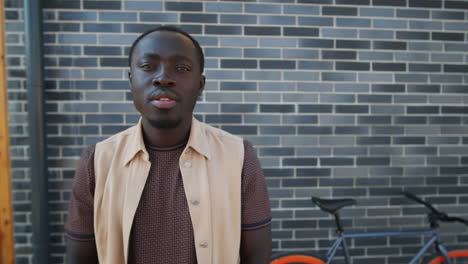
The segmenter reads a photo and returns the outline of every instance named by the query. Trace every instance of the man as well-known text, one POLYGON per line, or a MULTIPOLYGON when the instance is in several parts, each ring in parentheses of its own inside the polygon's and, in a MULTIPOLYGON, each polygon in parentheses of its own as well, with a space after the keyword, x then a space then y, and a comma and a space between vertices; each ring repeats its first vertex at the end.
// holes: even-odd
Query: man
POLYGON ((138 263, 168 263, 229 264, 233 263, 254 264, 268 263, 271 250, 271 215, 266 185, 255 151, 250 143, 228 133, 193 119, 193 109, 205 86, 203 53, 197 41, 179 28, 165 26, 148 31, 136 39, 130 50, 129 59, 130 69, 128 73, 134 105, 142 117, 137 125, 92 146, 83 152, 75 177, 66 227, 68 263, 99 263, 103 264, 138 263))

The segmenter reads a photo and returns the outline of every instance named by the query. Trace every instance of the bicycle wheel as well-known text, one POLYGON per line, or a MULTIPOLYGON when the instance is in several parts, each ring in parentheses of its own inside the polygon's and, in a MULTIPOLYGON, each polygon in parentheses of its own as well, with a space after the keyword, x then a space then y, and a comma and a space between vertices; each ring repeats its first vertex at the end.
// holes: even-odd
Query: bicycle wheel
MULTIPOLYGON (((448 255, 451 261, 451 263, 456 264, 464 263, 468 263, 468 250, 455 250, 457 251, 452 251, 448 253, 448 255)), ((434 258, 433 260, 428 263, 430 264, 442 264, 447 263, 443 261, 445 261, 445 257, 441 256, 434 258)))
POLYGON ((271 259, 270 264, 325 264, 327 263, 320 258, 312 255, 312 254, 301 252, 287 252, 285 253, 281 253, 274 255, 271 259))

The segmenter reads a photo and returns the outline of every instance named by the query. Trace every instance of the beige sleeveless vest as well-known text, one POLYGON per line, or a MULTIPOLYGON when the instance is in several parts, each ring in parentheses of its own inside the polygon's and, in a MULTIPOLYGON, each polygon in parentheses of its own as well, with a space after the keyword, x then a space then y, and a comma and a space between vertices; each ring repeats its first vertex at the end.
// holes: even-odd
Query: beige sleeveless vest
MULTIPOLYGON (((242 139, 193 119, 189 140, 179 162, 184 187, 194 232, 196 255, 199 264, 234 264, 239 262, 239 258, 241 227, 241 177, 244 155, 244 149, 242 139)), ((94 225, 97 249, 100 264, 126 264, 128 260, 129 237, 136 210, 151 166, 148 154, 145 148, 141 128, 141 119, 138 124, 97 144, 94 158, 96 183, 94 201, 94 225)))

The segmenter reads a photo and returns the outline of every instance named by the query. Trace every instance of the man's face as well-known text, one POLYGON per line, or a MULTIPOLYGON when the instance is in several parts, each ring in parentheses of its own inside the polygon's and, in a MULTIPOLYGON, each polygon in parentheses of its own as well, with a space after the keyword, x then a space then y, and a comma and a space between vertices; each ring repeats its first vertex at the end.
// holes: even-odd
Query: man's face
POLYGON ((197 97, 201 95, 205 84, 205 79, 201 72, 199 58, 195 47, 189 38, 179 33, 164 31, 157 31, 143 37, 137 44, 134 49, 131 62, 129 76, 134 104, 137 110, 141 113, 142 117, 154 127, 161 129, 169 129, 177 127, 182 122, 190 122, 193 114, 193 109, 196 103, 197 97))

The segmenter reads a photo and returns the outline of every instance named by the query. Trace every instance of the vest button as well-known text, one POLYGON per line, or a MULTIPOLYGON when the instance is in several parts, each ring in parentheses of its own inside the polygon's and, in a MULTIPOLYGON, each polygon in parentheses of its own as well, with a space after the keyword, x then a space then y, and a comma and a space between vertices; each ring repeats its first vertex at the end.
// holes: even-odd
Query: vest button
POLYGON ((183 163, 185 164, 183 164, 185 168, 191 168, 192 165, 191 162, 187 161, 185 162, 183 163))
POLYGON ((192 205, 198 205, 200 202, 197 200, 191 200, 192 205))
POLYGON ((203 248, 207 248, 208 246, 208 242, 204 241, 202 241, 202 243, 201 241, 199 245, 203 248))
POLYGON ((188 148, 186 148, 185 152, 188 153, 192 150, 191 149, 189 146, 188 148))

